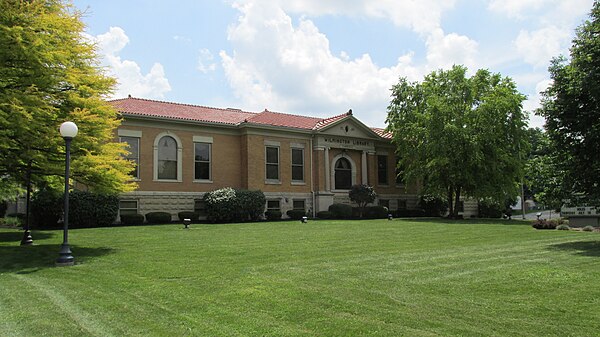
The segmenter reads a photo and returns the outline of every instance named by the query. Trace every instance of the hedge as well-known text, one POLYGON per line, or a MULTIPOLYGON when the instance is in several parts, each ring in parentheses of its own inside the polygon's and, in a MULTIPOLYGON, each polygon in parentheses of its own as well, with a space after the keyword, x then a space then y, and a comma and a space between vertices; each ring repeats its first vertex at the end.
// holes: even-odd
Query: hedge
POLYGON ((332 213, 332 217, 336 219, 347 219, 352 217, 352 207, 351 205, 343 204, 339 204, 333 203, 335 204, 330 205, 328 210, 332 213))
POLYGON ((163 224, 170 223, 172 220, 171 214, 166 212, 150 212, 145 215, 146 219, 147 222, 151 224, 163 224))
POLYGON ((364 213, 364 217, 368 219, 383 219, 388 217, 388 209, 387 207, 378 205, 379 206, 370 206, 366 207, 364 213))
POLYGON ((265 216, 267 220, 272 221, 281 220, 282 214, 282 212, 277 210, 270 210, 265 212, 265 216))
POLYGON ((303 210, 288 210, 286 213, 288 217, 289 217, 294 220, 299 220, 306 216, 306 212, 303 210))
POLYGON ((316 214, 319 219, 331 219, 333 216, 333 214, 329 211, 320 211, 316 214))
POLYGON ((115 195, 100 194, 86 191, 73 191, 69 193, 69 226, 73 228, 85 228, 103 226, 108 226, 114 223, 117 217, 119 206, 119 198, 115 195))
POLYGON ((33 194, 31 201, 31 214, 33 218, 33 222, 36 227, 46 229, 57 229, 63 227, 58 224, 58 222, 62 217, 64 200, 62 192, 46 187, 44 187, 33 194))
POLYGON ((259 190, 254 191, 244 190, 235 190, 232 188, 228 187, 209 192, 204 195, 203 199, 206 205, 207 218, 211 221, 216 222, 248 221, 250 220, 255 221, 260 219, 264 211, 266 200, 263 192, 259 190))
POLYGON ((199 219, 199 215, 201 215, 197 212, 191 211, 183 211, 178 213, 178 217, 180 221, 184 221, 184 219, 189 219, 192 221, 198 221, 199 219))
POLYGON ((126 225, 142 225, 144 222, 144 215, 140 214, 130 214, 126 215, 122 215, 120 216, 121 222, 121 224, 126 225))
POLYGON ((440 217, 448 211, 448 205, 446 201, 439 197, 430 195, 422 195, 419 201, 419 205, 424 211, 426 216, 435 217, 440 217))

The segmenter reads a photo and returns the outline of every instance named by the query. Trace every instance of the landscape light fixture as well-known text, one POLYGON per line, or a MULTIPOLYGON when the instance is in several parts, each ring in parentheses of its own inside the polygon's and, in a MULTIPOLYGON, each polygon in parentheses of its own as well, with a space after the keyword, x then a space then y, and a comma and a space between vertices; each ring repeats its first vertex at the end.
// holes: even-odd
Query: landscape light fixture
POLYGON ((61 124, 60 129, 60 133, 65 141, 66 150, 65 165, 65 190, 64 195, 63 238, 63 242, 59 253, 59 257, 56 261, 56 266, 70 266, 74 265, 74 258, 72 255, 68 241, 68 226, 69 204, 69 184, 70 162, 70 146, 72 139, 78 134, 78 126, 74 123, 69 121, 61 124))

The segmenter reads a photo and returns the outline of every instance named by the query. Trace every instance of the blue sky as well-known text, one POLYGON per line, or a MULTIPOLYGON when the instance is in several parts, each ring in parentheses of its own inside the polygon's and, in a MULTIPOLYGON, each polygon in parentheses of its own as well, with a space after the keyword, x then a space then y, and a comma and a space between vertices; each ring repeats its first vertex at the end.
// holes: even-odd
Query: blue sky
MULTIPOLYGON (((102 64, 120 82, 113 98, 122 98, 129 94, 136 97, 210 106, 240 108, 250 111, 270 110, 311 116, 326 117, 340 114, 351 109, 358 118, 370 126, 384 127, 390 88, 401 76, 419 82, 428 72, 458 64, 466 65, 472 73, 482 67, 514 79, 520 91, 528 97, 524 109, 532 112, 539 104, 539 93, 550 83, 547 68, 551 58, 568 52, 575 28, 587 19, 593 0, 342 0, 312 0, 296 1, 274 0, 206 1, 76 0, 73 5, 83 12, 88 34, 97 44, 102 64)), ((530 126, 543 126, 543 119, 531 115, 530 126)))

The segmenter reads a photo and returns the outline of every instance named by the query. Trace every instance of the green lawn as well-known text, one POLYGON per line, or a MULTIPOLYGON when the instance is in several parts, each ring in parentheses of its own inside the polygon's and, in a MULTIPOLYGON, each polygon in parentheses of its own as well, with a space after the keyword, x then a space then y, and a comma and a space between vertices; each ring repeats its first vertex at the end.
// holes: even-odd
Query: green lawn
POLYGON ((600 336, 600 233, 535 230, 516 221, 443 221, 373 220, 368 221, 328 221, 261 223, 217 225, 194 225, 188 231, 177 225, 70 230, 70 240, 77 263, 74 267, 53 267, 62 238, 61 231, 34 231, 35 247, 19 247, 20 231, 0 228, 0 336, 359 336, 600 336))

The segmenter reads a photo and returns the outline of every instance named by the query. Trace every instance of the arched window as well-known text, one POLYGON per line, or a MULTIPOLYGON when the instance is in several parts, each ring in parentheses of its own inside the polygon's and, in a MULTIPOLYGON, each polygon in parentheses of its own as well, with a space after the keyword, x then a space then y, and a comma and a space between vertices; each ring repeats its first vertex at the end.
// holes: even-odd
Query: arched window
POLYGON ((178 156, 177 141, 173 137, 169 136, 164 136, 159 140, 157 149, 158 155, 158 179, 177 180, 178 178, 178 156))
POLYGON ((348 159, 342 157, 337 160, 334 167, 335 173, 335 190, 346 189, 350 189, 352 184, 352 168, 351 164, 348 159))

